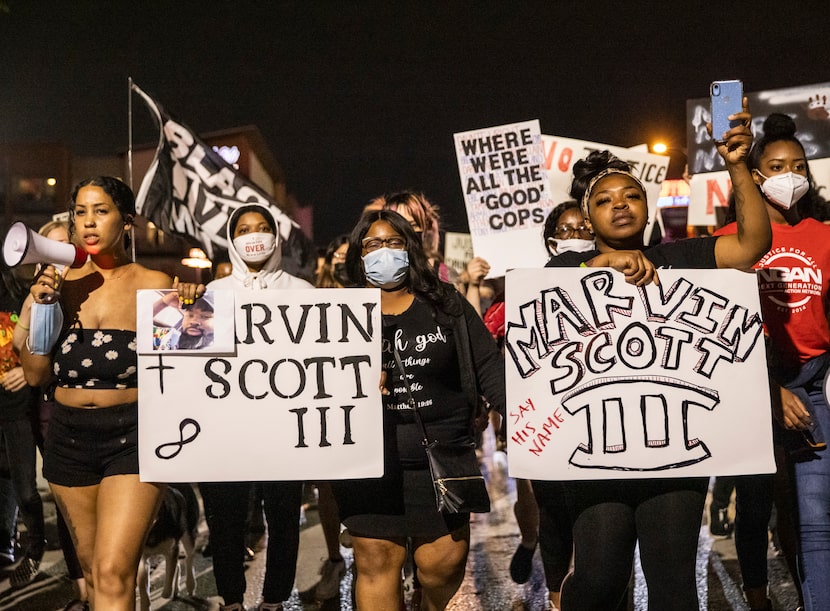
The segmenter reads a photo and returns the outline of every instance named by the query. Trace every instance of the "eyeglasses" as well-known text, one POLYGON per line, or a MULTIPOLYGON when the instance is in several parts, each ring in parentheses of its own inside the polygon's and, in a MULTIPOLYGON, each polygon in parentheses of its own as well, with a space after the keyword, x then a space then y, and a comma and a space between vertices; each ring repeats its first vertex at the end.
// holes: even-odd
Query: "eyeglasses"
POLYGON ((589 229, 586 225, 582 225, 575 227, 568 225, 563 225, 556 226, 555 233, 556 237, 564 238, 568 238, 576 234, 583 233, 590 233, 589 229))
POLYGON ((366 252, 372 252, 377 250, 384 246, 394 250, 403 250, 406 246, 406 240, 397 236, 384 239, 368 237, 363 239, 362 246, 366 252))

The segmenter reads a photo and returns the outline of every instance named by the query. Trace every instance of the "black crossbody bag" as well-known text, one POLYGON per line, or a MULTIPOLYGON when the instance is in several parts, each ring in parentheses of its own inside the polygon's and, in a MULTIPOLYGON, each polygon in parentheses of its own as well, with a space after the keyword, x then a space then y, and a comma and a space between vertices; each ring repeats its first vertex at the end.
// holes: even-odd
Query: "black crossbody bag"
POLYGON ((414 412, 423 434, 422 444, 424 446, 432 478, 437 510, 446 513, 486 513, 490 511, 490 500, 475 452, 474 441, 467 444, 445 444, 435 440, 430 442, 425 426, 414 400, 403 364, 396 346, 394 346, 394 357, 402 375, 408 396, 408 403, 414 412))

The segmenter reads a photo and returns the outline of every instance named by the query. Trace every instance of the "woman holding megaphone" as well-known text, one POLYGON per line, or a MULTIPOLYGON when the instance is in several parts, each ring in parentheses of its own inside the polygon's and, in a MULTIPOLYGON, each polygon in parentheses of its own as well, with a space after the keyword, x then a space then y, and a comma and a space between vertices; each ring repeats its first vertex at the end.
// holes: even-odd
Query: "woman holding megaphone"
POLYGON ((139 480, 137 448, 137 412, 136 291, 140 289, 171 289, 171 277, 132 262, 128 253, 129 235, 135 213, 135 199, 129 187, 114 177, 98 177, 80 182, 73 191, 70 203, 70 234, 90 256, 80 268, 66 267, 59 273, 54 265, 45 264, 31 286, 32 307, 27 322, 21 319, 29 334, 20 352, 27 383, 38 387, 54 381, 54 407, 46 437, 43 472, 72 533, 94 610, 134 609, 136 573, 144 541, 161 498, 164 487, 139 480))

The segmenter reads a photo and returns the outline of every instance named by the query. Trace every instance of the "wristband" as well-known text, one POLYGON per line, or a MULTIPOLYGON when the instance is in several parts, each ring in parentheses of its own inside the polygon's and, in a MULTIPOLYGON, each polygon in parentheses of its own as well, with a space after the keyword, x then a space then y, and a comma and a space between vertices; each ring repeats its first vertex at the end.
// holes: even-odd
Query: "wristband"
POLYGON ((584 262, 581 262, 579 266, 579 267, 584 268, 590 267, 584 262))

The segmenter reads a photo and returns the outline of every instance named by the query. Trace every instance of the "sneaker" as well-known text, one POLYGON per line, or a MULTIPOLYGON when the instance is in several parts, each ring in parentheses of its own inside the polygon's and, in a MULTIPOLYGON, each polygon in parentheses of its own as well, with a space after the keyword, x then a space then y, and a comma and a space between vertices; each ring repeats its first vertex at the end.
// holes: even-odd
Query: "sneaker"
POLYGON ((348 528, 344 528, 340 533, 339 537, 339 541, 340 545, 348 549, 352 548, 353 544, 351 535, 348 528))
POLYGON ((713 536, 724 537, 730 536, 733 530, 734 526, 728 517, 728 510, 725 508, 710 507, 710 519, 709 528, 710 532, 713 536))
POLYGON ((511 578, 516 584, 524 584, 529 580, 532 570, 532 561, 536 546, 535 543, 532 548, 528 548, 520 543, 511 560, 509 569, 511 578))
POLYGON ((315 597, 319 600, 328 600, 336 597, 339 593, 341 581, 346 572, 345 559, 335 560, 327 559, 324 563, 320 570, 321 578, 315 589, 315 597))
POLYGON ((38 573, 40 561, 31 558, 27 556, 23 558, 11 574, 10 581, 10 585, 15 588, 26 585, 34 580, 38 573))

